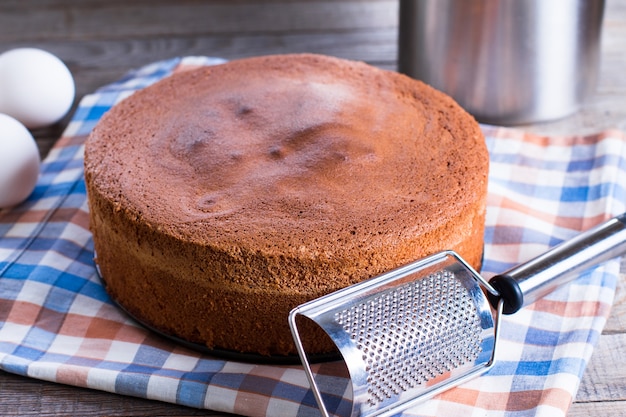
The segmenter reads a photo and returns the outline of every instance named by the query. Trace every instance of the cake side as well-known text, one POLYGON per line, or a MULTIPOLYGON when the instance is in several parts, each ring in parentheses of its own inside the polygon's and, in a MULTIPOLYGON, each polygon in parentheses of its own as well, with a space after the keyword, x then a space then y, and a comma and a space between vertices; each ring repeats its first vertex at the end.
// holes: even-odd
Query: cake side
MULTIPOLYGON (((274 355, 296 354, 286 318, 293 307, 310 300, 452 246, 472 265, 479 266, 483 247, 477 247, 476 241, 482 241, 484 214, 476 204, 475 210, 467 209, 456 221, 429 235, 398 243, 381 254, 371 254, 368 262, 362 259, 357 262, 350 260, 330 265, 322 260, 289 258, 275 254, 249 253, 239 248, 229 254, 208 246, 200 247, 171 238, 165 239, 155 229, 146 227, 140 220, 119 215, 108 201, 94 197, 92 221, 98 265, 112 297, 138 319, 161 331, 209 348, 274 355), (250 285, 250 277, 255 277, 255 285, 250 285)), ((310 328, 302 336, 308 352, 323 353, 335 350, 323 333, 310 328)), ((87 190, 94 196, 97 191, 87 190)))

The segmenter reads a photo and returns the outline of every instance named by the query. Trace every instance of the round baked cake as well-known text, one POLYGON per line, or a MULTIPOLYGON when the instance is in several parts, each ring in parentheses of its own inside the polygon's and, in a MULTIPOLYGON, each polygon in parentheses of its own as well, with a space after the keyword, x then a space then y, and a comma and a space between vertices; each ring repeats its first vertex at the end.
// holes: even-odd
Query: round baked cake
MULTIPOLYGON (((453 249, 478 270, 482 255, 489 155, 479 125, 448 96, 404 75, 360 63, 324 56, 306 54, 256 57, 176 73, 130 96, 106 113, 85 142, 85 176, 97 264, 111 297, 139 320, 164 333, 210 349, 265 355, 290 355, 296 353, 287 319, 289 311, 299 304, 398 267, 441 250, 453 249)), ((303 336, 308 353, 325 353, 334 347, 312 327, 303 336)))

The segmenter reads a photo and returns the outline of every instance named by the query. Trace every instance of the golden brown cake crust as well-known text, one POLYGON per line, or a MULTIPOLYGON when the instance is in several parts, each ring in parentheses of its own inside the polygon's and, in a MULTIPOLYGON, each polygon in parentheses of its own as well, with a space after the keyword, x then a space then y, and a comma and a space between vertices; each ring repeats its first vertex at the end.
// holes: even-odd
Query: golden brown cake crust
MULTIPOLYGON (((131 312, 152 325, 183 338, 212 347, 266 354, 294 354, 285 314, 297 304, 444 249, 455 249, 475 267, 480 265, 489 155, 477 123, 448 97, 413 79, 356 62, 315 55, 289 55, 252 58, 178 73, 132 95, 108 112, 90 135, 85 150, 85 172, 97 260, 111 294, 131 312)), ((309 341, 312 350, 328 350, 309 341)))

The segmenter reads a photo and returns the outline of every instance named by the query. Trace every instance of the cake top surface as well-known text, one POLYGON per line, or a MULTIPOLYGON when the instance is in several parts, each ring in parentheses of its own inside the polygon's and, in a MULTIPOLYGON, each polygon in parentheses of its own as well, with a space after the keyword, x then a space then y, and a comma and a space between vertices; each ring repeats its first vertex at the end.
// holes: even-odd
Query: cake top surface
POLYGON ((97 190, 132 216, 175 237, 194 242, 233 246, 248 240, 267 249, 320 252, 328 249, 328 241, 336 241, 342 247, 377 245, 376 240, 402 239, 405 234, 426 233, 465 209, 467 196, 483 192, 487 179, 488 157, 483 137, 476 122, 450 98, 420 82, 394 72, 378 69, 366 64, 323 56, 303 54, 257 57, 176 73, 134 94, 112 108, 95 127, 86 144, 85 171, 97 190))

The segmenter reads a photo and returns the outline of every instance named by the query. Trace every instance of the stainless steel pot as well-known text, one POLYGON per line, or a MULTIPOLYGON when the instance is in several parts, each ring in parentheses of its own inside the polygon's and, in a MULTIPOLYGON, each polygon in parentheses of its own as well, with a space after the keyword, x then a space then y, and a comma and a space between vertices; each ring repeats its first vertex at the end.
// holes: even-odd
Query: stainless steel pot
POLYGON ((506 125, 529 123, 557 119, 574 113, 595 88, 599 64, 599 52, 604 0, 400 0, 399 71, 421 80, 450 95, 463 107, 481 122, 506 125))

